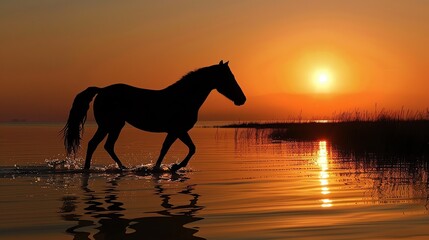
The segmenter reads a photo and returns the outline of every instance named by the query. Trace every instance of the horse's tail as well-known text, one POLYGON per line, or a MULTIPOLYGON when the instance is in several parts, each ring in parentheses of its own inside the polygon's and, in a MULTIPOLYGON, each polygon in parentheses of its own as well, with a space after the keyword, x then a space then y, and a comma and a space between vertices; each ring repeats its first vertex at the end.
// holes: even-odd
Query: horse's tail
POLYGON ((78 94, 75 98, 66 124, 62 131, 64 139, 64 144, 68 155, 72 154, 70 153, 76 154, 80 145, 81 135, 83 132, 84 124, 86 120, 90 102, 91 102, 95 95, 99 92, 100 88, 96 87, 90 87, 78 94))

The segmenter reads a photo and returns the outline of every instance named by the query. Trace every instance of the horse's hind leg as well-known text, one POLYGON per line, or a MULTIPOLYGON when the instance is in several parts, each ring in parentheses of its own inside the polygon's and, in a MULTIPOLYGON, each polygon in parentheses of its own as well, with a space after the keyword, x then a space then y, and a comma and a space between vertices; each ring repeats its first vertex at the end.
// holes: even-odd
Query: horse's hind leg
POLYGON ((124 169, 125 168, 119 159, 114 151, 114 146, 124 125, 124 123, 121 125, 119 125, 109 131, 108 137, 104 146, 105 149, 109 154, 112 158, 117 164, 120 169, 124 169))
POLYGON ((88 146, 86 156, 85 164, 84 169, 89 169, 90 167, 92 156, 95 150, 99 144, 105 137, 107 134, 107 132, 101 128, 99 127, 96 132, 92 138, 88 143, 88 146))

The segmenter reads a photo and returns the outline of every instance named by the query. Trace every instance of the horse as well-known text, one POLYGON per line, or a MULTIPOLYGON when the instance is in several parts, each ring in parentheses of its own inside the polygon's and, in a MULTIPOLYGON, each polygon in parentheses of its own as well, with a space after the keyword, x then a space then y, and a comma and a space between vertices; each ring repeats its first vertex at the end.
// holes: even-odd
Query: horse
POLYGON ((72 154, 76 155, 82 138, 84 125, 86 120, 90 103, 95 96, 93 107, 94 117, 98 127, 93 137, 88 143, 85 161, 84 170, 89 170, 93 154, 100 142, 107 136, 104 148, 115 162, 120 170, 126 169, 115 152, 114 147, 123 127, 127 123, 141 130, 152 132, 163 132, 167 134, 153 170, 159 170, 164 157, 173 143, 179 138, 188 148, 188 155, 178 164, 173 164, 170 169, 173 173, 181 168, 186 167, 191 157, 195 154, 196 148, 188 132, 197 122, 199 110, 211 91, 215 89, 238 106, 243 105, 246 101, 246 97, 236 80, 227 62, 220 61, 219 64, 200 68, 185 75, 177 82, 163 89, 157 90, 139 88, 124 84, 116 84, 101 88, 92 86, 76 95, 71 108, 67 122, 63 130, 64 144, 68 156, 72 154))

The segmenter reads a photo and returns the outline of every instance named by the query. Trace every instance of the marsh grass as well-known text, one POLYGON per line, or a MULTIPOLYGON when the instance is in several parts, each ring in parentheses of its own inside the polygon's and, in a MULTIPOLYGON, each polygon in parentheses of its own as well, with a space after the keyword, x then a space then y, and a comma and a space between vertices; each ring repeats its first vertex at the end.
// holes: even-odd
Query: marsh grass
POLYGON ((348 151, 363 153, 379 153, 388 154, 413 153, 417 154, 424 153, 429 153, 429 111, 424 113, 420 112, 404 111, 396 112, 380 111, 377 115, 357 112, 346 112, 335 115, 334 120, 323 122, 312 121, 304 122, 273 122, 259 123, 255 122, 241 123, 228 125, 222 127, 237 128, 246 128, 249 133, 254 132, 262 131, 266 137, 274 141, 314 141, 327 140, 341 149, 348 151))

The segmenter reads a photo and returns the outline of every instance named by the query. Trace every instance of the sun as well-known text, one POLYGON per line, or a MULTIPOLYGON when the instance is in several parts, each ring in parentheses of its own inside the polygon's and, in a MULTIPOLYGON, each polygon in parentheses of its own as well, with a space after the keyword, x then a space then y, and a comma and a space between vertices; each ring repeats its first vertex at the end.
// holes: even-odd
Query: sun
POLYGON ((330 92, 332 87, 332 77, 331 72, 325 69, 320 69, 322 70, 316 70, 313 75, 312 79, 314 87, 317 93, 318 92, 322 92, 327 93, 325 92, 330 92))
POLYGON ((329 77, 327 73, 323 72, 321 73, 319 73, 318 77, 317 75, 317 79, 319 83, 319 84, 324 85, 322 84, 326 84, 329 79, 329 77))

